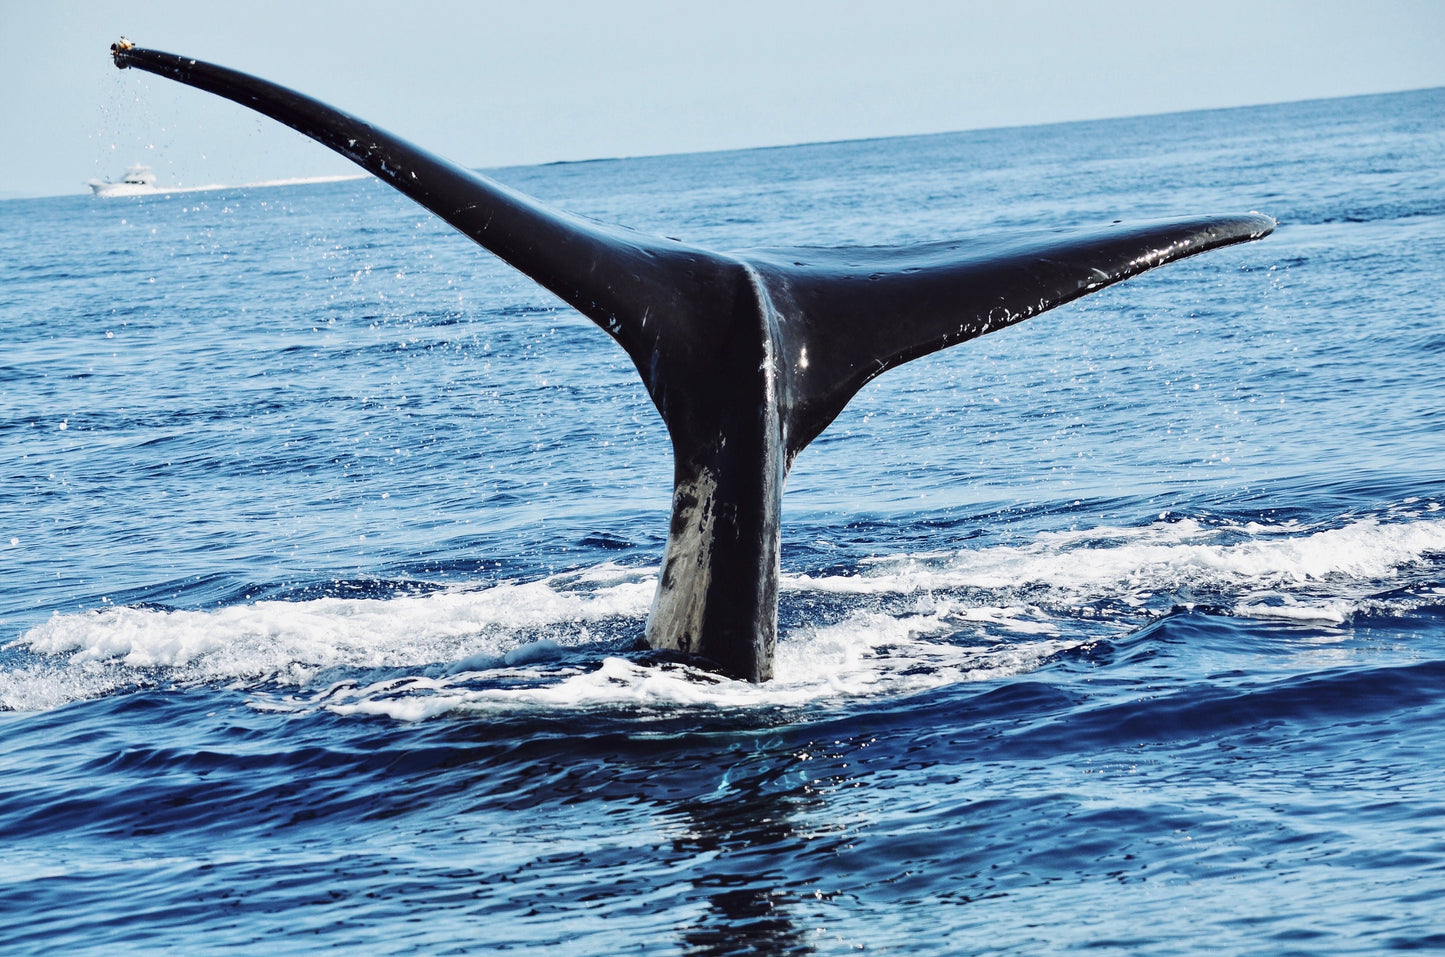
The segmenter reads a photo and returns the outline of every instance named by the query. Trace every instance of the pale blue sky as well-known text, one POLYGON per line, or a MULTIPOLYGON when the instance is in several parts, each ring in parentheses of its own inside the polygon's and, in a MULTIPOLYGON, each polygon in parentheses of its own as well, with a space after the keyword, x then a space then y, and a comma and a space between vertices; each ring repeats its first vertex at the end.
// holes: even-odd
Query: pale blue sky
POLYGON ((211 60, 296 87, 472 167, 703 150, 1028 124, 1445 86, 1445 3, 1437 0, 1173 2, 1023 0, 989 5, 960 2, 664 2, 657 0, 486 2, 312 2, 203 3, 166 0, 58 3, 0 0, 7 69, 0 101, 0 196, 83 192, 85 179, 114 177, 133 161, 151 164, 164 184, 236 183, 350 172, 349 164, 292 133, 226 102, 137 71, 116 71, 107 46, 123 33, 139 44, 211 60))

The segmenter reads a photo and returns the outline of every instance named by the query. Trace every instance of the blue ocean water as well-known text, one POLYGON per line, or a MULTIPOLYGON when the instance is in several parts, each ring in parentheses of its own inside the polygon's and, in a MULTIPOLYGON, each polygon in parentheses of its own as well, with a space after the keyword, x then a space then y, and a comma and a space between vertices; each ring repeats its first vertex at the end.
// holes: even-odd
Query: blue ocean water
POLYGON ((882 376, 799 458, 786 495, 778 679, 758 688, 637 652, 666 532, 671 473, 668 439, 627 358, 600 331, 409 202, 371 181, 0 202, 0 937, 12 953, 243 952, 781 954, 888 953, 1352 953, 1445 948, 1445 325, 1445 89, 1406 94, 971 133, 497 170, 501 180, 576 212, 717 248, 925 242, 1006 230, 1257 209, 1281 220, 1270 239, 1187 260, 882 376))

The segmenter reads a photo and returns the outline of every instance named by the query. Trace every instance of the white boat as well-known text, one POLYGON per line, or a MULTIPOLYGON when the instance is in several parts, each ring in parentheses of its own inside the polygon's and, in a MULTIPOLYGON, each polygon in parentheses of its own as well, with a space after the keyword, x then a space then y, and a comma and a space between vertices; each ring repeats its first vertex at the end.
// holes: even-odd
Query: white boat
POLYGON ((121 180, 116 182, 97 180, 89 180, 88 184, 96 196, 116 196, 145 194, 157 191, 155 185, 156 177, 149 167, 142 165, 134 165, 127 168, 121 180))

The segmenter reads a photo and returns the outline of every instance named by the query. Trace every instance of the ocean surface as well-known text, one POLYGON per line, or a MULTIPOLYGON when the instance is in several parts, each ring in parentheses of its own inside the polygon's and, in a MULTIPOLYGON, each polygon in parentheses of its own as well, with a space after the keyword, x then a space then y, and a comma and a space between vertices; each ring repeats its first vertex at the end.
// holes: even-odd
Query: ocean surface
POLYGON ((0 949, 9 954, 135 952, 685 954, 1361 953, 1445 947, 1445 88, 1395 95, 945 135, 506 169, 495 177, 572 211, 717 248, 925 242, 999 231, 1259 209, 1280 219, 1274 236, 1175 264, 880 377, 798 461, 785 495, 778 679, 752 687, 638 651, 667 528, 672 463, 666 433, 626 357, 600 329, 373 179, 98 199, 80 196, 0 202, 0 949))

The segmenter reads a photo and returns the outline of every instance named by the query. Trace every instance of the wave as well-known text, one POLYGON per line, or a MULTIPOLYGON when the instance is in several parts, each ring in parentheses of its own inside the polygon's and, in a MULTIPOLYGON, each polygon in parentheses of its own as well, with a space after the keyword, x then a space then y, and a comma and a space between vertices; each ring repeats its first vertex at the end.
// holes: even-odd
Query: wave
MULTIPOLYGON (((1028 544, 922 555, 897 555, 865 560, 866 570, 857 575, 814 580, 802 577, 791 580, 820 590, 864 593, 958 589, 1037 591, 1052 604, 1084 606, 1110 600, 1141 608, 1159 599, 1193 595, 1231 604, 1235 613, 1264 615, 1277 606, 1282 617, 1304 617, 1317 612, 1319 619, 1341 621, 1345 609, 1358 610, 1360 600, 1381 586, 1398 580, 1403 570, 1445 554, 1445 520, 1419 517, 1405 521, 1366 516, 1336 527, 1316 528, 1297 521, 1272 524, 1257 521, 1208 525, 1193 519, 1170 520, 1165 517, 1141 528, 1109 527, 1041 533, 1028 544)), ((1441 507, 1432 503, 1424 511, 1434 513, 1441 507)))
POLYGON ((757 687, 635 651, 655 586, 656 570, 606 563, 529 582, 507 581, 386 597, 264 601, 204 611, 122 606, 54 616, 5 647, 14 664, 0 672, 0 708, 34 712, 135 687, 197 683, 233 685, 263 710, 317 710, 418 720, 457 710, 526 708, 795 706, 860 695, 895 694, 1026 673, 1073 647, 1122 637, 1178 607, 1205 606, 1236 617, 1339 627, 1359 615, 1402 614, 1445 595, 1437 574, 1445 549, 1445 523, 1430 504, 1414 515, 1364 516, 1324 529, 1295 522, 1216 523, 1164 517, 1146 526, 1045 532, 1025 543, 870 558, 834 575, 783 575, 783 622, 773 683, 757 687))

